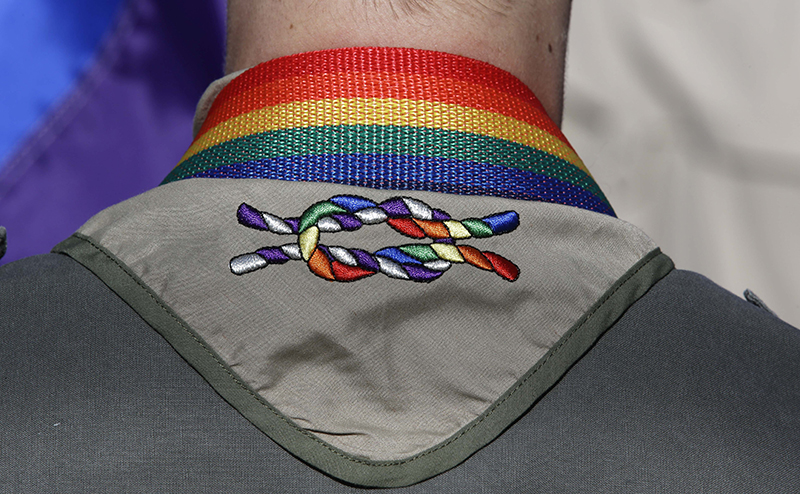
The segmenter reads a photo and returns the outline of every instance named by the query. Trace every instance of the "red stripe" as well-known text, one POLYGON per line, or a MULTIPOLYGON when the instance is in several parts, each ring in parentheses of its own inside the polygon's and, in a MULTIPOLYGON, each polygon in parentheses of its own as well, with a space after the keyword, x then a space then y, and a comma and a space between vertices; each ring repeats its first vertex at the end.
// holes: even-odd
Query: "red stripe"
MULTIPOLYGON (((303 53, 279 58, 261 64, 245 72, 260 83, 292 77, 327 73, 350 72, 386 72, 414 74, 448 78, 482 84, 502 91, 543 109, 540 103, 529 89, 510 73, 484 62, 456 55, 438 52, 405 48, 357 47, 303 53)), ((235 94, 251 87, 246 78, 240 77, 233 81, 223 90, 235 94)))
POLYGON ((425 238, 426 234, 415 222, 407 218, 390 218, 386 221, 392 228, 401 233, 410 237, 420 239, 425 238))
POLYGON ((375 272, 358 267, 348 266, 337 261, 333 261, 331 264, 331 268, 336 280, 344 282, 354 281, 375 274, 375 272))
POLYGON ((491 252, 483 252, 482 254, 488 259, 497 274, 498 274, 505 279, 511 281, 515 281, 518 277, 520 272, 518 267, 510 261, 498 255, 491 252))

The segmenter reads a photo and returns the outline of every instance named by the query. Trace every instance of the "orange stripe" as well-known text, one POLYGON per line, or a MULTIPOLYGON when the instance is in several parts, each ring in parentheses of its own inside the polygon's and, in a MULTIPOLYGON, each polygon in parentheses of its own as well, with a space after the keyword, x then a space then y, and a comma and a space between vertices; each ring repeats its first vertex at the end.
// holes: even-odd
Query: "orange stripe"
POLYGON ((327 257, 322 253, 320 249, 316 249, 314 253, 309 260, 308 265, 311 271, 323 278, 333 281, 335 280, 335 278, 332 271, 331 264, 327 257))
POLYGON ((439 239, 450 238, 449 230, 446 227, 442 222, 425 220, 413 218, 413 221, 420 226, 427 236, 434 239, 439 239))
POLYGON ((569 145, 561 131, 543 111, 504 92, 480 84, 431 76, 382 72, 342 73, 299 76, 261 84, 242 91, 233 97, 221 95, 216 100, 197 137, 223 122, 230 119, 258 109, 293 102, 346 98, 383 98, 431 101, 479 109, 502 114, 540 128, 569 145))
POLYGON ((492 265, 484 255, 476 248, 469 246, 457 246, 461 254, 468 263, 480 268, 491 271, 492 269, 492 265))

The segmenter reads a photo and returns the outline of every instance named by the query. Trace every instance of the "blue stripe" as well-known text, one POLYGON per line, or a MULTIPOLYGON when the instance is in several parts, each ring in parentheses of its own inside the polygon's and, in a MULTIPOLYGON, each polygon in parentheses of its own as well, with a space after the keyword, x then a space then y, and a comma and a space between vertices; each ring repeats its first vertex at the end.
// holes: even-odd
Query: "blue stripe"
POLYGON ((465 195, 485 195, 513 199, 538 201, 563 204, 615 216, 613 209, 608 204, 589 192, 566 182, 543 175, 513 168, 490 164, 422 156, 373 154, 335 154, 331 155, 297 156, 281 157, 225 165, 200 172, 192 176, 199 178, 252 178, 299 181, 325 182, 381 189, 429 191, 465 195))
POLYGON ((489 225, 493 233, 497 235, 510 232, 517 228, 519 225, 519 218, 516 212, 511 211, 507 212, 482 218, 481 220, 485 223, 489 225))
POLYGON ((328 200, 351 213, 367 208, 376 207, 375 203, 364 198, 352 196, 337 196, 328 200))
POLYGON ((389 247, 375 252, 375 255, 385 257, 390 259, 401 264, 417 264, 421 266, 422 262, 404 253, 395 247, 389 247))

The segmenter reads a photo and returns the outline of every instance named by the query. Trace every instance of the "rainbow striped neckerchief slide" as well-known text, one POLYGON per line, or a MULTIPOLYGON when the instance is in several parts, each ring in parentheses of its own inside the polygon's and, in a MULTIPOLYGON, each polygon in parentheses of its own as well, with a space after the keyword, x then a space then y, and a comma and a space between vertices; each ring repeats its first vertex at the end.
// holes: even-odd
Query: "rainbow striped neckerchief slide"
POLYGON ((381 189, 428 191, 549 202, 573 206, 614 216, 614 211, 576 153, 532 92, 514 76, 489 64, 451 54, 403 48, 348 48, 305 53, 276 59, 251 68, 232 80, 217 96, 194 142, 164 183, 189 178, 259 178, 296 181, 317 181, 381 189))

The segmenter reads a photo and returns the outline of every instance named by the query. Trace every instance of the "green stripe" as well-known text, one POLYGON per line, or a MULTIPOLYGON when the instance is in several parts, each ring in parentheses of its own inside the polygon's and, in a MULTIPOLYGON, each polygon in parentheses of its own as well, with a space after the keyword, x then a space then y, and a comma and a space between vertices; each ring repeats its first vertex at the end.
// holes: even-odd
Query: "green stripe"
POLYGON ((401 246, 399 248, 402 252, 422 262, 426 262, 435 261, 440 259, 430 245, 422 244, 410 244, 401 246))
POLYGON ((300 219, 297 232, 302 233, 308 228, 316 224, 320 218, 329 216, 333 214, 342 213, 346 213, 346 210, 328 201, 323 201, 313 205, 304 212, 300 219))
POLYGON ((440 157, 468 162, 477 162, 510 167, 544 175, 564 181, 588 191, 607 202, 594 180, 582 170, 569 162, 537 148, 502 139, 449 130, 390 126, 359 126, 334 126, 299 128, 271 131, 230 140, 207 149, 180 163, 165 179, 163 183, 175 181, 211 169, 230 164, 281 157, 308 155, 365 153, 440 157))
POLYGON ((462 225, 466 228, 473 237, 480 238, 484 238, 492 236, 493 232, 489 226, 485 223, 479 219, 469 218, 471 219, 465 219, 461 221, 462 225))

